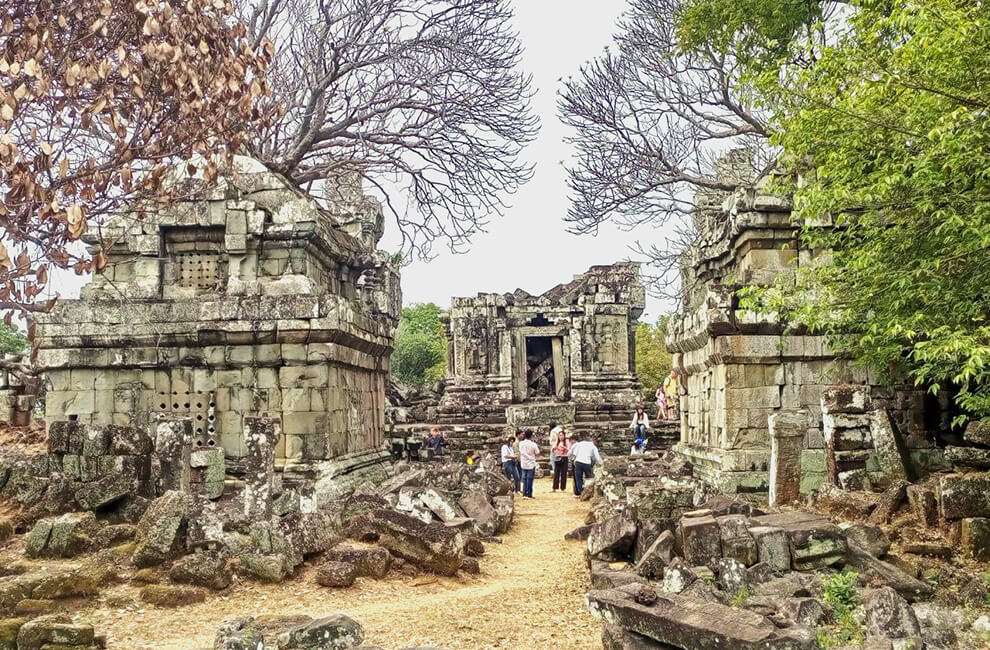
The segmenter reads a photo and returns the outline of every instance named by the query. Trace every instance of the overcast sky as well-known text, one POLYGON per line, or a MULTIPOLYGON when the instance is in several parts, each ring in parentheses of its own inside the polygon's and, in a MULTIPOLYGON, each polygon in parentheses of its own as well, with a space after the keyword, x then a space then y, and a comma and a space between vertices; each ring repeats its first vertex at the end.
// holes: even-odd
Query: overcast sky
MULTIPOLYGON (((518 193, 509 198, 510 207, 502 218, 493 218, 486 232, 476 235, 468 252, 456 255, 445 251, 427 263, 418 260, 402 269, 403 303, 432 302, 448 307, 451 296, 471 296, 481 292, 509 292, 519 287, 536 295, 598 264, 607 264, 631 258, 630 246, 638 238, 645 242, 659 233, 644 228, 631 233, 604 226, 597 236, 569 234, 562 219, 568 208, 566 173, 562 163, 571 153, 563 141, 569 132, 556 117, 556 97, 562 79, 576 74, 581 64, 601 53, 612 41, 616 21, 626 6, 625 0, 515 0, 516 25, 525 49, 522 68, 532 74, 536 95, 532 104, 542 123, 540 135, 523 154, 536 165, 534 176, 518 193)), ((658 300, 648 297, 647 318, 653 320, 664 309, 658 300)), ((386 233, 382 248, 390 250, 398 247, 394 233, 386 233)))

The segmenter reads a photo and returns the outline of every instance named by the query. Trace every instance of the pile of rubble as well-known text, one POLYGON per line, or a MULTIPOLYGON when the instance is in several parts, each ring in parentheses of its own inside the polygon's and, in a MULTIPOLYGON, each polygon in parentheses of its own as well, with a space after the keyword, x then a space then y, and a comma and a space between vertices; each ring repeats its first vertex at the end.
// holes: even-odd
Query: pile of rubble
MULTIPOLYGON (((824 490, 821 503, 826 512, 830 503, 848 504, 840 518, 851 518, 848 503, 859 504, 861 521, 835 523, 817 512, 795 509, 766 512, 739 497, 708 497, 684 464, 670 456, 608 460, 597 485, 591 525, 570 535, 587 539, 592 588, 586 598, 591 611, 605 622, 603 641, 606 650, 625 648, 816 648, 847 647, 937 649, 976 646, 990 639, 990 616, 982 615, 988 587, 982 577, 941 557, 954 551, 943 542, 912 543, 886 522, 907 528, 916 511, 933 507, 943 523, 956 512, 975 512, 972 504, 958 504, 958 498, 984 498, 988 491, 961 490, 958 482, 967 478, 949 475, 936 479, 936 495, 928 494, 926 486, 898 482, 882 494, 824 490)), ((982 527, 966 518, 962 524, 948 524, 974 538, 982 527)))

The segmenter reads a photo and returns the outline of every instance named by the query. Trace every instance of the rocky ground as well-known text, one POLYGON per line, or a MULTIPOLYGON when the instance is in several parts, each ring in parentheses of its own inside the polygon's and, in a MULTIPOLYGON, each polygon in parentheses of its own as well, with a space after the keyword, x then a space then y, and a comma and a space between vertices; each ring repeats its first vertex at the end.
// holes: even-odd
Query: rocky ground
MULTIPOLYGON (((590 616, 584 603, 588 574, 581 541, 564 541, 564 533, 583 523, 588 506, 567 494, 551 494, 549 480, 537 481, 535 500, 518 499, 512 527, 499 544, 488 544, 480 562, 480 576, 443 577, 411 570, 391 573, 383 580, 361 578, 350 588, 324 588, 315 583, 316 566, 306 566, 288 582, 268 585, 239 580, 223 592, 208 595, 206 601, 175 608, 151 606, 139 600, 140 585, 120 584, 102 591, 95 601, 78 608, 81 602, 59 601, 76 619, 85 620, 107 636, 107 647, 131 650, 211 648, 217 629, 227 617, 306 615, 317 617, 342 612, 363 624, 366 643, 389 647, 421 645, 455 648, 600 648, 600 625, 590 616)), ((5 559, 24 561, 18 548, 8 547, 5 559)))

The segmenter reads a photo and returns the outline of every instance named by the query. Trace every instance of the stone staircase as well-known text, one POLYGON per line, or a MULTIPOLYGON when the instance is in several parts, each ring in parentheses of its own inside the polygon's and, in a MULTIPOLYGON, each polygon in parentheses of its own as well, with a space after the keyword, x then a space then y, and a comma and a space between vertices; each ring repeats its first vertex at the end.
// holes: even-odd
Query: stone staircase
MULTIPOLYGON (((601 453, 606 456, 619 456, 628 455, 634 439, 633 433, 629 427, 632 413, 620 412, 609 408, 599 409, 579 409, 575 415, 575 422, 569 428, 580 435, 588 435, 597 442, 601 453)), ((665 422, 651 421, 648 447, 649 451, 664 451, 669 449, 680 440, 680 427, 678 422, 674 421, 665 422)))

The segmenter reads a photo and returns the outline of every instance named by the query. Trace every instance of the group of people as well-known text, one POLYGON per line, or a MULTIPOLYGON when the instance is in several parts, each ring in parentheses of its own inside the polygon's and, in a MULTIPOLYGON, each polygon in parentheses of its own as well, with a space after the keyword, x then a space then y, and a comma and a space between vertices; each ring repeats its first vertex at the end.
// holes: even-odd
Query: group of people
MULTIPOLYGON (((568 434, 563 427, 554 423, 550 425, 549 440, 551 470, 553 474, 553 492, 566 491, 568 472, 573 476, 573 492, 575 497, 580 497, 583 491, 585 479, 594 477, 593 467, 603 462, 596 444, 586 436, 583 440, 574 433, 568 434)), ((539 447, 533 440, 533 430, 516 430, 515 435, 507 438, 501 448, 501 462, 506 477, 513 481, 516 492, 527 498, 533 498, 533 483, 540 453, 539 447)))

